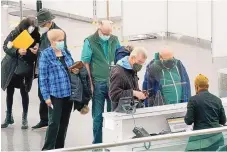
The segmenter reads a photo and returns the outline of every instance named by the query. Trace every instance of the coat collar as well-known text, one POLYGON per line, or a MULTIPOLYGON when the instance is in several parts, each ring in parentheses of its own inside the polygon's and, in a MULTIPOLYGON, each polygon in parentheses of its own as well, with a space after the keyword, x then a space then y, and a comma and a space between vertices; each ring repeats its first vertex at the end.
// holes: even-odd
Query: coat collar
MULTIPOLYGON (((50 58, 51 62, 55 61, 57 62, 53 62, 58 65, 62 65, 56 56, 53 48, 51 46, 49 51, 50 53, 50 58)), ((62 50, 62 54, 65 58, 65 61, 68 67, 72 65, 69 65, 72 63, 69 62, 70 58, 66 52, 64 51, 66 50, 62 50)))
MULTIPOLYGON (((101 44, 101 40, 99 36, 98 29, 94 34, 94 38, 95 42, 101 44)), ((113 35, 111 34, 109 39, 108 42, 110 45, 113 40, 113 35)))

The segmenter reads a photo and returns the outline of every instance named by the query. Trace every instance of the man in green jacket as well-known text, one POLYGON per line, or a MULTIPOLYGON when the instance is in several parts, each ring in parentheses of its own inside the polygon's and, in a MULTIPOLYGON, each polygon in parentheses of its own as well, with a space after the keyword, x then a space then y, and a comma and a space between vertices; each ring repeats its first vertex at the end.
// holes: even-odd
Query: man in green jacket
MULTIPOLYGON (((194 124, 193 130, 207 129, 212 128, 220 127, 220 126, 225 124, 226 122, 226 117, 224 109, 222 103, 221 99, 208 92, 209 85, 208 82, 208 78, 201 74, 196 77, 195 82, 196 95, 190 98, 187 107, 187 112, 185 118, 185 123, 189 125, 194 124)), ((188 144, 186 148, 186 151, 216 151, 219 147, 224 145, 224 139, 222 133, 214 133, 216 134, 212 134, 195 136, 190 137, 189 140, 188 144)))
POLYGON ((92 101, 92 106, 93 128, 93 138, 94 136, 93 144, 102 143, 102 125, 103 121, 102 114, 104 112, 104 108, 105 100, 107 101, 107 111, 110 112, 111 110, 111 102, 109 98, 108 92, 109 88, 109 77, 110 67, 113 63, 115 58, 115 53, 116 49, 120 47, 120 45, 117 37, 111 34, 112 30, 112 22, 107 20, 99 22, 99 28, 94 34, 90 36, 85 39, 81 59, 84 63, 88 71, 91 83, 91 88, 93 96, 92 101))

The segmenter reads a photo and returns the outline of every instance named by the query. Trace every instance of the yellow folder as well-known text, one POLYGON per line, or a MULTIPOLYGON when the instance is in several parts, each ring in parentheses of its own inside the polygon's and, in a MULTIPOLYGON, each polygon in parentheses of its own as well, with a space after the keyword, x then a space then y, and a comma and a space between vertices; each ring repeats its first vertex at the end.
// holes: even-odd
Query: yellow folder
POLYGON ((34 40, 28 32, 29 31, 25 30, 17 36, 13 41, 13 47, 18 49, 22 48, 23 49, 27 49, 33 44, 34 40))

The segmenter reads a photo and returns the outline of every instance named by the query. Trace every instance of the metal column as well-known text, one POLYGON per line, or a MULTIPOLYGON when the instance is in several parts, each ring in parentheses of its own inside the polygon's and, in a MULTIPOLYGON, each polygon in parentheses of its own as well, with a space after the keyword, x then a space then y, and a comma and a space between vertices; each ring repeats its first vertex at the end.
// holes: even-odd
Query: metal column
POLYGON ((214 3, 213 0, 211 0, 211 51, 212 59, 212 63, 214 63, 213 50, 213 38, 214 34, 213 30, 213 26, 214 12, 213 7, 214 3))
POLYGON ((97 1, 95 0, 93 0, 93 22, 97 22, 97 1))
POLYGON ((109 0, 106 1, 107 9, 107 20, 109 20, 110 19, 109 14, 109 0))
POLYGON ((124 37, 123 32, 124 29, 123 28, 124 18, 123 15, 124 17, 123 12, 123 4, 124 6, 123 2, 124 4, 123 0, 121 0, 121 40, 124 41, 124 37))
POLYGON ((167 39, 168 39, 170 35, 169 30, 168 24, 169 20, 168 16, 170 15, 168 15, 169 11, 169 0, 167 0, 166 3, 167 8, 166 6, 167 14, 166 13, 167 17, 166 20, 167 18, 166 22, 167 22, 166 24, 167 28, 166 26, 167 30, 166 35, 167 39))
POLYGON ((36 5, 36 9, 38 13, 42 8, 42 1, 41 0, 37 0, 36 5))
POLYGON ((23 5, 22 0, 20 0, 20 20, 23 20, 23 5))

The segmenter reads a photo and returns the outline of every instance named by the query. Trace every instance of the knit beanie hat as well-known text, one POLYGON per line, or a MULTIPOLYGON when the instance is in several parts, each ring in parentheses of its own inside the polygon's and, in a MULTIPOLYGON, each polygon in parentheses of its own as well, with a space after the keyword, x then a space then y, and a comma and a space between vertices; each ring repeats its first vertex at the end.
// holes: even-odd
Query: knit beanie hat
POLYGON ((195 79, 194 83, 195 83, 196 86, 203 87, 207 87, 209 85, 209 81, 207 77, 201 74, 199 74, 195 79))

